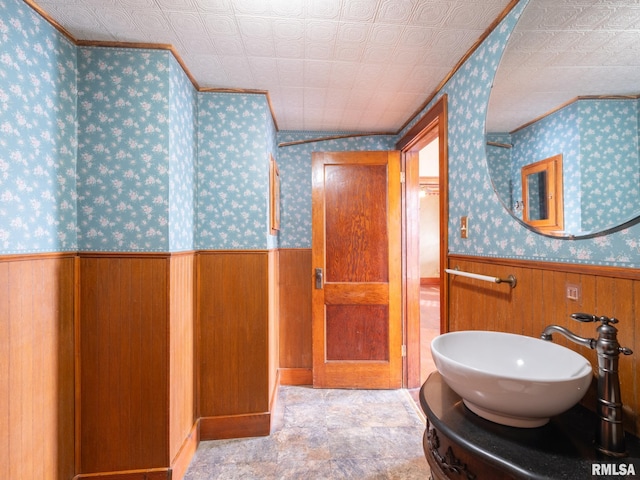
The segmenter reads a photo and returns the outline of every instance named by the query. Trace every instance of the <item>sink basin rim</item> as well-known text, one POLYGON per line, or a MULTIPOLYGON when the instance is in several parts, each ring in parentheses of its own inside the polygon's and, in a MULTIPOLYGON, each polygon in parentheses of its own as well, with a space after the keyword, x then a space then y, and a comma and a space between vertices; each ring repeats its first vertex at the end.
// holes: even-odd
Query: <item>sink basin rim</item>
POLYGON ((434 362, 445 383, 462 398, 466 407, 479 416, 496 423, 523 428, 534 428, 546 424, 550 418, 567 410, 580 401, 585 394, 593 378, 593 369, 585 357, 566 347, 533 337, 503 332, 476 330, 467 330, 442 334, 432 341, 432 354, 434 362), (524 373, 515 371, 520 365, 525 365, 524 373), (542 364, 542 375, 535 370, 542 364), (450 349, 440 347, 448 341, 450 349), (571 367, 564 370, 557 365, 567 365, 571 367), (450 357, 461 358, 461 362, 450 357), (502 361, 508 357, 511 361, 502 361), (541 362, 540 357, 547 361, 541 362))
MULTIPOLYGON (((439 343, 442 343, 448 339, 471 334, 483 337, 498 337, 507 338, 526 343, 560 354, 567 358, 572 358, 581 363, 569 378, 577 378, 588 373, 593 373, 592 366, 586 358, 580 354, 562 345, 536 338, 523 335, 504 332, 481 330, 465 330, 461 331, 449 332, 434 338, 431 343, 432 356, 435 344, 437 355, 446 356, 442 350, 437 348, 439 343)), ((550 383, 566 381, 567 377, 551 376, 544 377, 540 376, 525 376, 500 372, 499 373, 489 372, 477 366, 472 365, 447 356, 447 361, 461 368, 470 370, 482 375, 493 376, 498 376, 506 380, 523 381, 550 383)))

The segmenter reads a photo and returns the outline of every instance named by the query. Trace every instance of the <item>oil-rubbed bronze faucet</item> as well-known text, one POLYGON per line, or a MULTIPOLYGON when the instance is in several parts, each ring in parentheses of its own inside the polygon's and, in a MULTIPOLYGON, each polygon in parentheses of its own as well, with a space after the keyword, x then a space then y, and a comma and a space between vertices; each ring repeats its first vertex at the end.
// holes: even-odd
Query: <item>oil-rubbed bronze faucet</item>
POLYGON ((607 455, 618 457, 626 456, 626 450, 622 417, 622 405, 618 369, 619 354, 629 355, 633 353, 630 349, 620 346, 617 340, 617 329, 612 325, 618 323, 618 319, 582 313, 575 313, 570 316, 576 320, 583 322, 600 322, 597 331, 598 335, 597 339, 591 339, 580 337, 563 327, 556 325, 550 325, 546 327, 541 336, 543 340, 552 340, 552 333, 558 332, 573 342, 596 350, 598 362, 597 388, 598 396, 597 414, 600 419, 596 433, 596 445, 597 449, 607 455))

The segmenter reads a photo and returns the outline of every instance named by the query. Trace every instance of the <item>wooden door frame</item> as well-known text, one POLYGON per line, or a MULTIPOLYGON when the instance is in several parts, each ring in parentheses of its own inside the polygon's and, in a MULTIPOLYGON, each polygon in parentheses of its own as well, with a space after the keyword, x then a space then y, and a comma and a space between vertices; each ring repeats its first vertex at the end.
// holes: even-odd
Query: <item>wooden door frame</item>
POLYGON ((406 353, 403 368, 403 387, 408 388, 418 388, 420 384, 420 318, 419 295, 419 264, 410 260, 419 258, 419 230, 418 209, 413 199, 418 197, 417 190, 419 190, 418 151, 437 136, 439 140, 439 189, 440 285, 440 333, 448 332, 448 285, 444 274, 448 250, 448 135, 447 112, 447 97, 445 93, 396 144, 396 148, 402 152, 402 170, 405 175, 402 196, 402 239, 403 289, 403 330, 406 353))

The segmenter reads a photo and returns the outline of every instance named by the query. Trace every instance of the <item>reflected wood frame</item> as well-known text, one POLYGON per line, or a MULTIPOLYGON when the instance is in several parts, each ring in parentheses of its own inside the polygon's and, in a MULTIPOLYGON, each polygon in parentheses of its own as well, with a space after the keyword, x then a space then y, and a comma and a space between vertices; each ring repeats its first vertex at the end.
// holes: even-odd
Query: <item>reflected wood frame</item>
POLYGON ((270 191, 270 232, 272 235, 276 235, 280 229, 280 173, 276 161, 270 153, 269 158, 270 191))

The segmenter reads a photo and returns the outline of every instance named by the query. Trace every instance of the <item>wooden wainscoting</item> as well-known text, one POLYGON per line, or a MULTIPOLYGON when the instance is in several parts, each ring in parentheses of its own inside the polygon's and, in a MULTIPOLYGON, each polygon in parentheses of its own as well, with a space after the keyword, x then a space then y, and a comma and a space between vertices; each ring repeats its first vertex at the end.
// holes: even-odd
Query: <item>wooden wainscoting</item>
POLYGON ((195 254, 191 252, 168 254, 96 254, 80 253, 79 283, 78 384, 77 478, 121 478, 125 479, 162 478, 182 479, 197 445, 198 439, 195 418, 194 391, 195 360, 194 351, 194 316, 195 254))
MULTIPOLYGON (((640 375, 638 360, 640 349, 640 328, 636 322, 636 317, 640 312, 640 270, 632 269, 524 261, 449 255, 448 267, 485 275, 503 277, 513 274, 517 279, 517 286, 512 290, 508 284, 495 284, 448 274, 449 294, 449 331, 476 329, 501 331, 538 337, 548 324, 558 324, 567 327, 578 335, 589 337, 596 337, 596 325, 580 323, 571 319, 570 313, 583 312, 618 318, 618 337, 621 345, 635 350, 632 356, 621 356, 619 363, 622 399, 624 404, 625 427, 636 436, 640 431, 640 403, 638 379, 640 375), (567 285, 576 285, 581 293, 578 300, 568 300, 566 293, 567 285)), ((553 341, 565 345, 586 357, 597 368, 596 352, 574 344, 556 334, 553 341)), ((590 409, 595 410, 595 401, 591 391, 583 402, 590 409)))
POLYGON ((195 292, 195 255, 191 252, 172 255, 170 259, 169 290, 169 451, 174 480, 183 478, 198 443, 195 412, 195 351, 194 322, 195 292))
POLYGON ((312 327, 311 316, 312 268, 311 249, 280 249, 280 346, 279 350, 280 382, 284 385, 312 385, 312 327))
POLYGON ((270 434, 271 412, 277 381, 275 373, 277 357, 270 350, 278 340, 271 338, 276 332, 275 306, 270 301, 271 283, 277 279, 276 254, 272 251, 202 251, 197 254, 197 395, 198 415, 200 419, 200 436, 201 440, 266 435, 270 434))
POLYGON ((74 473, 74 288, 75 254, 0 256, 0 453, 0 479, 71 479, 74 473))
POLYGON ((169 463, 169 397, 168 341, 169 317, 168 301, 169 267, 168 255, 138 254, 80 254, 80 283, 79 388, 80 396, 79 445, 80 454, 78 474, 112 472, 167 467, 169 463))

